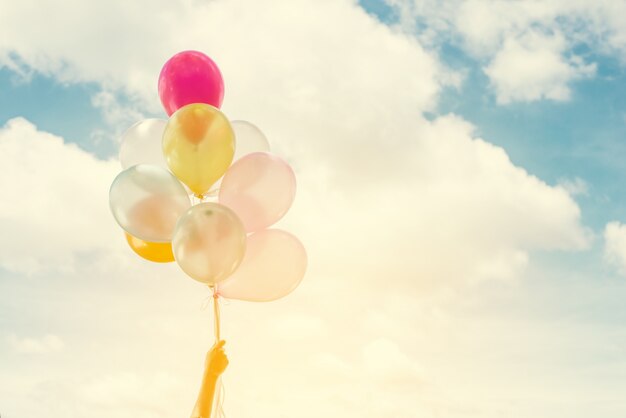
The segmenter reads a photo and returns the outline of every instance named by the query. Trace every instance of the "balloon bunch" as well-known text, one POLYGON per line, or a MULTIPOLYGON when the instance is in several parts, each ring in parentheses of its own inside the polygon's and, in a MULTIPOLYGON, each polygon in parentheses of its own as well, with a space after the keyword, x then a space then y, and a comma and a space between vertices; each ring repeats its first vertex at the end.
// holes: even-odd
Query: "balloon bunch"
POLYGON ((294 172, 284 160, 270 153, 267 139, 257 127, 246 121, 230 121, 220 110, 224 89, 221 73, 216 65, 208 56, 196 51, 184 51, 175 55, 166 62, 160 74, 158 84, 159 96, 170 120, 149 119, 138 122, 123 133, 119 157, 123 169, 110 187, 110 207, 114 217, 125 233, 128 244, 139 256, 154 262, 176 262, 188 276, 211 287, 215 296, 252 301, 271 301, 290 293, 300 282, 305 272, 307 260, 305 249, 297 238, 285 231, 269 228, 285 215, 294 200, 296 188, 294 172))

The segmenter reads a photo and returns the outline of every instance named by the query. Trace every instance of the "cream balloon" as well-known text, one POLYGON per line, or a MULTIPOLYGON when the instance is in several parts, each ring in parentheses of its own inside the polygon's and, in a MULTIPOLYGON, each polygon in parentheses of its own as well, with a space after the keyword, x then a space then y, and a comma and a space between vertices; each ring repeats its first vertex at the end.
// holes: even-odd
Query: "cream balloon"
POLYGON ((233 158, 233 162, 248 154, 255 152, 267 152, 271 149, 269 143, 266 137, 258 127, 248 121, 240 120, 231 121, 231 126, 234 132, 236 145, 235 149, 235 153, 233 158))
POLYGON ((307 261, 306 251, 300 241, 294 236, 284 231, 276 229, 267 229, 252 234, 248 236, 245 256, 241 264, 232 276, 217 286, 218 293, 227 298, 261 302, 276 300, 290 293, 299 285, 306 271, 307 261))
POLYGON ((218 203, 207 202, 193 206, 181 217, 176 226, 172 244, 175 259, 184 272, 192 278, 198 281, 209 285, 213 285, 229 277, 239 265, 245 253, 246 243, 246 235, 242 223, 234 212, 228 208, 218 203))
MULTIPOLYGON (((254 152, 267 152, 271 149, 269 143, 266 137, 260 129, 250 122, 242 120, 231 121, 231 126, 235 135, 235 153, 233 159, 233 163, 244 156, 254 152)), ((218 194, 220 189, 223 177, 215 183, 207 194, 209 196, 214 196, 218 194)))
POLYGON ((114 217, 120 226, 129 234, 142 240, 155 243, 171 241, 178 218, 191 206, 190 199, 181 183, 168 171, 161 167, 143 164, 139 164, 121 172, 112 183, 109 194, 110 207, 114 217))
POLYGON ((162 139, 167 121, 159 119, 147 119, 136 123, 132 126, 122 135, 120 147, 119 157, 123 170, 138 164, 149 164, 167 168, 167 164, 164 157, 162 147, 162 139))
POLYGON ((233 209, 241 219, 247 232, 254 232, 268 227, 275 223, 288 211, 295 197, 296 183, 294 172, 286 162, 273 154, 261 152, 256 152, 244 156, 232 165, 224 176, 219 193, 219 202, 233 209))

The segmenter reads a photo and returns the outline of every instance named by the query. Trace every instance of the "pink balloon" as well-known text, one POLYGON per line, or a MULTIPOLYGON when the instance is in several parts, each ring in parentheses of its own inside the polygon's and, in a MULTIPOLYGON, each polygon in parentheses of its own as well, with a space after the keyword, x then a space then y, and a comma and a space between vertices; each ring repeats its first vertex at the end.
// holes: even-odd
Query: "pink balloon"
POLYGON ((205 103, 219 108, 222 103, 224 92, 224 85, 221 73, 214 61, 206 55, 197 51, 184 51, 175 55, 167 61, 163 67, 159 76, 158 88, 161 101, 168 115, 172 115, 178 109, 188 104, 197 103, 205 103))
POLYGON ((288 211, 295 197, 296 183, 294 172, 287 162, 272 154, 263 152, 255 152, 242 157, 232 165, 224 175, 219 192, 219 202, 231 208, 240 218, 247 232, 254 232, 267 228, 279 220, 288 211))
POLYGON ((307 255, 303 245, 296 237, 284 231, 276 229, 268 229, 251 234, 247 239, 246 252, 243 260, 240 266, 229 278, 217 284, 218 293, 227 298, 261 302, 276 300, 292 292, 300 283, 305 273, 307 264, 307 255))

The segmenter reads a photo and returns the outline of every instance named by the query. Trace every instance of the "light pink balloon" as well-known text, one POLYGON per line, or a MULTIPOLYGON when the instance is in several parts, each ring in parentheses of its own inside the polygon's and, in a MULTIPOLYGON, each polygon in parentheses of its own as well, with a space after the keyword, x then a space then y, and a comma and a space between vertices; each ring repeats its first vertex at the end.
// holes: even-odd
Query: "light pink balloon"
POLYGON ((269 229, 254 233, 248 236, 245 256, 239 268, 226 280, 217 284, 218 293, 227 298, 260 302, 276 300, 292 292, 300 283, 305 273, 307 264, 307 255, 303 245, 296 237, 284 231, 276 229, 269 229))
POLYGON ((231 166, 223 177, 219 193, 219 202, 231 208, 240 218, 247 232, 254 232, 267 228, 279 220, 288 211, 295 197, 296 185, 294 172, 287 162, 272 154, 263 152, 255 152, 242 157, 231 166))

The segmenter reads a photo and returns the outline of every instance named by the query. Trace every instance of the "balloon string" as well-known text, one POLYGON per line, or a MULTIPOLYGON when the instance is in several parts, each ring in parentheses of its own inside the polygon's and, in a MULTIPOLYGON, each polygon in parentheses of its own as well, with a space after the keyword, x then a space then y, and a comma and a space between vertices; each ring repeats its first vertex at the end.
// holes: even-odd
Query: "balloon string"
MULTIPOLYGON (((216 418, 225 418, 225 414, 223 409, 223 405, 225 394, 225 389, 221 377, 218 381, 216 391, 217 393, 215 405, 215 414, 214 414, 216 418)), ((220 320, 219 299, 219 295, 216 287, 213 287, 214 323, 214 330, 215 334, 216 344, 221 340, 220 335, 220 320)))
POLYGON ((222 380, 220 376, 217 385, 217 390, 216 388, 217 396, 216 398, 214 416, 217 418, 225 418, 226 416, 224 411, 223 406, 225 395, 225 388, 222 380))
POLYGON ((218 300, 219 296, 217 292, 217 290, 214 286, 213 300, 214 298, 214 328, 216 343, 220 341, 220 315, 219 304, 218 300))

